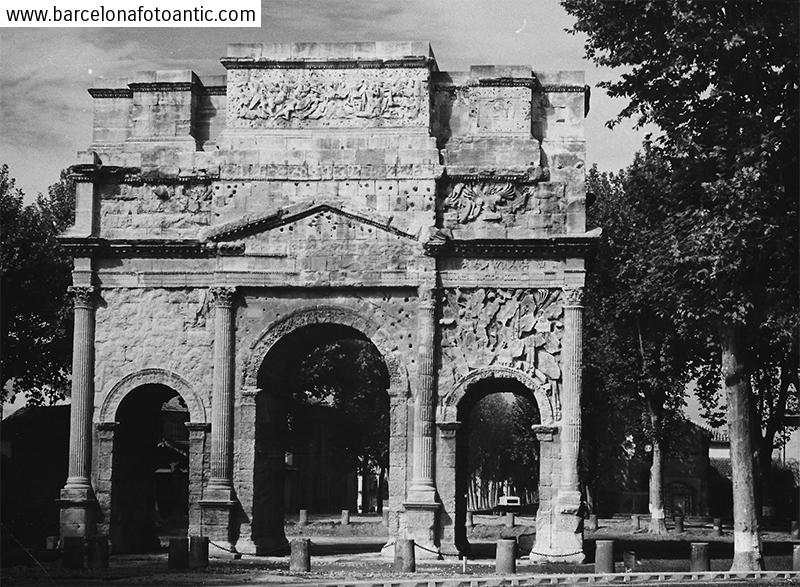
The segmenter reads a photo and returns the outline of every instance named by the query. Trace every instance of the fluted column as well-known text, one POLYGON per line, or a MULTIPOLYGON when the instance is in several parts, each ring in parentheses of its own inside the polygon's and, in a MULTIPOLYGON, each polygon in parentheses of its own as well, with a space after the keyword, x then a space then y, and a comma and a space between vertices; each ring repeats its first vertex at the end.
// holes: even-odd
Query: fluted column
POLYGON ((233 450, 234 365, 234 303, 235 287, 221 287, 211 289, 215 308, 215 325, 212 404, 211 449, 210 461, 211 473, 207 492, 216 493, 230 493, 233 488, 232 476, 233 450))
POLYGON ((561 473, 559 487, 560 491, 579 492, 578 464, 581 430, 582 355, 583 288, 564 289, 564 330, 562 344, 562 359, 563 383, 561 396, 562 408, 561 448, 561 473))
POLYGON ((74 322, 70 420, 70 446, 68 466, 68 476, 64 490, 90 490, 92 443, 92 428, 94 396, 94 347, 96 294, 94 286, 73 286, 68 289, 74 298, 74 322))
POLYGON ((418 343, 417 354, 418 372, 414 414, 413 461, 413 474, 411 486, 409 490, 409 502, 435 502, 435 487, 433 477, 434 435, 435 412, 434 408, 435 362, 434 356, 435 346, 435 319, 436 299, 435 288, 430 286, 421 286, 419 292, 418 319, 418 343))
POLYGON ((70 411, 70 438, 67 481, 60 492, 60 533, 62 537, 73 536, 86 537, 94 533, 95 512, 97 504, 90 480, 92 456, 92 428, 94 401, 94 352, 96 289, 92 286, 75 286, 68 289, 74 298, 73 360, 70 411))

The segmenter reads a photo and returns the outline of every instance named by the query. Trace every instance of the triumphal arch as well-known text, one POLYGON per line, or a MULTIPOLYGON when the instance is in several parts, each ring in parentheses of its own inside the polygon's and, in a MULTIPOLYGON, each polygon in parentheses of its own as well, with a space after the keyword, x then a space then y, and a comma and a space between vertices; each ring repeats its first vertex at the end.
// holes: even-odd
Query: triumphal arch
POLYGON ((270 443, 277 415, 271 408, 284 383, 278 373, 296 338, 337 328, 371 340, 385 364, 390 407, 389 534, 412 538, 431 551, 454 552, 463 533, 466 504, 456 474, 461 407, 478 395, 515 388, 534 399, 539 413, 540 477, 534 560, 582 560, 581 497, 577 474, 580 427, 582 312, 585 260, 597 235, 585 229, 585 148, 583 120, 589 104, 582 72, 546 72, 518 66, 475 66, 464 72, 441 72, 427 43, 377 43, 231 45, 222 61, 228 75, 201 79, 191 71, 140 72, 126 79, 100 80, 90 91, 95 111, 92 143, 69 172, 77 184, 76 224, 61 238, 74 257, 75 326, 69 476, 61 493, 62 535, 110 534, 113 548, 121 548, 144 520, 137 510, 146 492, 137 467, 142 453, 129 448, 152 431, 143 423, 151 404, 173 407, 185 432, 188 533, 206 535, 222 550, 264 554, 285 547, 281 498, 263 464, 284 458, 270 443))

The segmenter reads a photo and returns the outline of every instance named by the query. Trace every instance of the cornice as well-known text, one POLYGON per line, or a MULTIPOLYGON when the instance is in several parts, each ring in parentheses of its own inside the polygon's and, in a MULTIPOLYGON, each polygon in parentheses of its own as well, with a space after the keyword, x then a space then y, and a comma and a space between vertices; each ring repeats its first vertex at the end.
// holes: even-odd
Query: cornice
POLYGON ((435 63, 433 59, 428 57, 412 57, 400 59, 375 59, 341 58, 318 60, 290 59, 286 60, 271 60, 248 58, 225 57, 220 60, 222 64, 227 70, 236 69, 371 69, 394 68, 429 68, 435 63))
POLYGON ((92 98, 100 99, 111 98, 124 98, 129 99, 133 97, 133 91, 129 88, 89 88, 88 92, 92 98))
POLYGON ((583 93, 590 90, 590 86, 586 85, 578 85, 556 84, 541 85, 540 91, 544 93, 583 93))
POLYGON ((128 84, 128 86, 132 92, 158 92, 171 91, 175 92, 184 91, 199 91, 200 89, 199 84, 192 82, 135 82, 128 84))
POLYGON ((453 256, 477 258, 525 258, 529 257, 570 255, 585 257, 593 253, 599 235, 590 234, 586 236, 558 236, 543 238, 519 239, 488 239, 450 240, 436 250, 436 256, 453 256))
POLYGON ((96 237, 74 237, 66 235, 57 238, 70 255, 77 257, 144 257, 189 258, 223 256, 236 256, 244 253, 244 245, 225 243, 204 243, 194 239, 180 240, 152 239, 107 239, 96 237))

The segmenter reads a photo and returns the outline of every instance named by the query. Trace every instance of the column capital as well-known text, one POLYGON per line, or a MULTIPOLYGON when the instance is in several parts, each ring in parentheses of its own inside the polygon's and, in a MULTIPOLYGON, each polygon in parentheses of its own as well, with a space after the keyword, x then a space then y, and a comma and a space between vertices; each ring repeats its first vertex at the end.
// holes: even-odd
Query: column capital
POLYGON ((576 307, 582 307, 584 298, 584 287, 563 287, 564 305, 567 307, 571 306, 576 307))
POLYGON ((98 288, 94 286, 69 286, 67 291, 73 298, 75 308, 79 308, 94 309, 97 302, 98 288))
POLYGON ((236 291, 236 287, 223 286, 225 287, 213 287, 208 290, 212 298, 215 307, 230 308, 233 306, 234 298, 236 291))

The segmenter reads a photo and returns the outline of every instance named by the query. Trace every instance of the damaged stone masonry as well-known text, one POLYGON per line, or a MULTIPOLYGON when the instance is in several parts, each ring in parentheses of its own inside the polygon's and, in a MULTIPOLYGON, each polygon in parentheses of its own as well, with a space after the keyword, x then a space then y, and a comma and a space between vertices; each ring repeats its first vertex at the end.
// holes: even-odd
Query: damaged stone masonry
POLYGON ((583 124, 589 101, 582 72, 547 72, 519 66, 474 66, 467 72, 441 72, 427 43, 344 43, 330 44, 231 45, 222 61, 228 75, 201 79, 189 71, 143 72, 130 79, 100 80, 90 91, 95 106, 93 141, 70 171, 77 184, 76 224, 61 238, 74 257, 75 325, 69 475, 61 494, 61 535, 110 534, 113 549, 122 550, 137 495, 122 491, 137 478, 122 482, 120 451, 137 438, 124 428, 147 410, 136 397, 179 397, 188 412, 188 528, 225 550, 262 554, 285 549, 282 500, 257 473, 270 453, 271 399, 282 385, 274 370, 276 348, 294 334, 327 325, 353 330, 373 342, 387 366, 390 404, 389 520, 391 537, 408 537, 432 551, 452 553, 463 547, 465 500, 457 494, 456 465, 459 405, 475 394, 522 386, 538 406, 541 467, 534 561, 582 561, 583 557, 577 465, 580 430, 582 303, 586 259, 598 234, 585 232, 585 146, 583 124))

